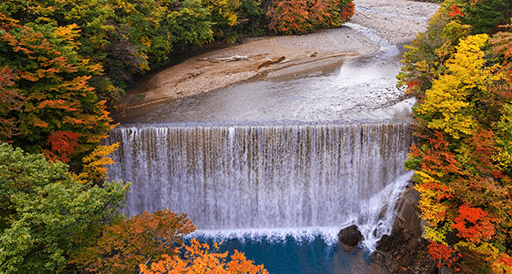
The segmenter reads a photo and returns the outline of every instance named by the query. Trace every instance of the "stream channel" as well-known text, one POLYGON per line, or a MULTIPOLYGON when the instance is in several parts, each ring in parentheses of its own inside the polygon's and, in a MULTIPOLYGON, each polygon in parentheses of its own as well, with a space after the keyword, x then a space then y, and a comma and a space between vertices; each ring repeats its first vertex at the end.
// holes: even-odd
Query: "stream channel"
POLYGON ((114 129, 108 142, 120 142, 120 148, 113 157, 117 164, 109 167, 110 179, 133 182, 125 210, 128 215, 168 208, 177 212, 186 212, 199 229, 192 236, 207 242, 222 241, 221 251, 240 250, 256 264, 263 264, 271 274, 298 273, 386 273, 369 261, 369 255, 382 235, 390 233, 395 214, 394 207, 412 174, 404 169, 402 164, 412 143, 410 114, 414 99, 404 99, 404 91, 396 87, 396 76, 400 69, 401 48, 390 44, 365 27, 349 23, 345 25, 362 32, 382 47, 374 56, 348 59, 341 67, 327 73, 312 73, 301 78, 263 81, 249 81, 205 94, 171 102, 114 129), (347 251, 341 249, 337 241, 339 229, 356 223, 366 238, 358 248, 347 251))

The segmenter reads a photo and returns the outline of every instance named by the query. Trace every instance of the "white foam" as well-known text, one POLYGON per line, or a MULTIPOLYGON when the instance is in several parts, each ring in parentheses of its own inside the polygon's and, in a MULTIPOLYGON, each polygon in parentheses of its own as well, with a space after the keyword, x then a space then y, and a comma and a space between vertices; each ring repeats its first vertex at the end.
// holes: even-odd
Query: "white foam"
POLYGON ((340 227, 300 227, 298 228, 287 228, 257 229, 236 229, 214 230, 198 230, 193 233, 187 235, 184 239, 201 238, 206 238, 218 242, 224 242, 232 239, 236 239, 242 242, 247 240, 256 241, 260 241, 264 240, 276 244, 285 242, 289 236, 299 243, 311 243, 319 235, 327 245, 335 245, 338 241, 337 236, 340 230, 340 227))

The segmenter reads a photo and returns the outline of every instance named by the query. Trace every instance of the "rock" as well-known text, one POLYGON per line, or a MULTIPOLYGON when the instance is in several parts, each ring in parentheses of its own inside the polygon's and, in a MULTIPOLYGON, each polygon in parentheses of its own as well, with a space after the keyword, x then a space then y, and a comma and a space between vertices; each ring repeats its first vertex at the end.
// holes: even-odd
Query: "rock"
POLYGON ((364 239, 364 238, 361 233, 358 229, 356 225, 352 225, 343 229, 339 232, 338 237, 340 244, 347 245, 345 246, 352 247, 357 246, 360 241, 364 239))
POLYGON ((282 56, 278 58, 274 58, 271 60, 267 60, 259 64, 258 69, 269 66, 273 64, 276 64, 285 60, 285 56, 282 56))
POLYGON ((428 252, 428 241, 422 238, 424 222, 421 218, 417 205, 419 198, 419 194, 414 188, 411 182, 407 188, 398 204, 397 216, 395 220, 391 234, 383 236, 377 244, 377 249, 371 256, 371 260, 385 269, 390 273, 422 273, 420 274, 440 273, 436 261, 432 260, 428 252))

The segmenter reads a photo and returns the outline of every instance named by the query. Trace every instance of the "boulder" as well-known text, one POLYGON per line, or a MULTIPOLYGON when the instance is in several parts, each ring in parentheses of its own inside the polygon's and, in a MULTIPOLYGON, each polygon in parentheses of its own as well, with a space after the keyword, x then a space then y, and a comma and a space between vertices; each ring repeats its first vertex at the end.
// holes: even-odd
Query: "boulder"
POLYGON ((360 231, 358 229, 356 225, 352 225, 343 229, 339 232, 338 237, 340 244, 342 244, 346 246, 351 247, 357 246, 359 242, 363 240, 364 238, 360 231))

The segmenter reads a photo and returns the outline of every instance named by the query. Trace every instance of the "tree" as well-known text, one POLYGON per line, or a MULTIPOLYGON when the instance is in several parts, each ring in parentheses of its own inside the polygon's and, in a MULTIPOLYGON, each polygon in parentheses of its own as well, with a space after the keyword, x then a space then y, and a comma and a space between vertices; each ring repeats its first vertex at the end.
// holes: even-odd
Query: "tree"
POLYGON ((309 32, 316 29, 321 28, 339 27, 350 19, 354 13, 354 6, 351 0, 288 0, 282 1, 274 0, 268 10, 267 15, 270 21, 269 28, 276 33, 291 34, 299 34, 309 32))
POLYGON ((415 110, 415 115, 424 120, 428 121, 427 128, 442 130, 456 139, 460 138, 462 134, 470 135, 476 122, 475 119, 473 106, 467 98, 474 93, 482 93, 487 94, 487 87, 503 77, 499 74, 494 76, 493 72, 494 68, 485 68, 484 52, 480 50, 488 40, 488 35, 475 35, 462 40, 458 46, 452 58, 445 63, 448 73, 440 76, 439 79, 433 81, 432 88, 426 91, 424 103, 418 106, 415 110))
POLYGON ((427 31, 419 33, 410 45, 404 45, 409 50, 404 54, 403 65, 401 71, 397 77, 399 80, 399 85, 406 85, 408 93, 416 96, 421 100, 426 90, 431 88, 433 81, 446 72, 446 68, 443 64, 450 58, 461 38, 466 37, 469 33, 471 26, 467 25, 463 25, 454 21, 450 14, 451 9, 450 0, 441 5, 438 11, 433 17, 427 27, 427 31))
POLYGON ((491 41, 493 48, 493 52, 495 55, 502 56, 503 60, 502 64, 504 65, 504 69, 510 70, 512 67, 512 32, 509 31, 512 29, 512 24, 508 24, 501 27, 510 30, 508 31, 500 32, 495 35, 491 41))
POLYGON ((194 231, 195 227, 185 214, 178 215, 166 209, 161 211, 157 211, 153 213, 145 212, 141 215, 137 215, 127 220, 123 219, 101 228, 98 232, 97 237, 93 237, 89 244, 84 246, 72 254, 72 260, 69 262, 75 264, 85 271, 99 273, 133 273, 140 264, 147 264, 150 262, 160 260, 165 253, 173 253, 176 247, 182 244, 182 237, 194 231))
POLYGON ((22 101, 23 97, 18 94, 15 90, 11 88, 14 84, 12 72, 8 67, 3 67, 5 68, 0 69, 0 141, 7 142, 13 142, 9 141, 12 137, 16 135, 16 128, 17 120, 15 117, 7 118, 10 111, 19 111, 22 101))
POLYGON ((92 76, 101 72, 101 66, 80 57, 75 50, 76 25, 55 28, 50 25, 36 25, 32 28, 22 25, 0 13, 0 62, 4 63, 17 73, 13 86, 24 99, 19 111, 8 113, 6 118, 19 120, 19 135, 13 140, 13 144, 33 153, 44 152, 48 158, 68 162, 73 159, 78 161, 87 152, 93 149, 105 137, 113 126, 104 105, 105 101, 100 101, 88 81, 92 76))
POLYGON ((210 21, 213 23, 212 28, 213 34, 216 40, 233 41, 238 37, 238 33, 236 31, 235 25, 237 25, 238 17, 236 10, 239 8, 240 4, 239 0, 201 0, 202 5, 207 8, 211 16, 210 21))
POLYGON ((492 34, 500 30, 499 25, 507 24, 512 16, 512 2, 508 0, 480 0, 476 1, 472 0, 464 0, 462 9, 465 16, 460 19, 465 23, 472 26, 472 34, 479 34, 483 33, 492 34))
MULTIPOLYGON (((192 239, 191 244, 181 247, 185 251, 183 257, 178 254, 170 256, 164 253, 161 260, 152 263, 150 268, 143 264, 140 265, 141 273, 148 274, 171 273, 169 274, 188 273, 209 273, 242 274, 268 274, 263 265, 255 266, 252 261, 248 261, 243 254, 235 250, 234 254, 230 256, 230 261, 227 260, 228 252, 223 253, 211 252, 208 243, 201 244, 196 239, 192 239)), ((215 243, 214 248, 218 249, 218 245, 215 243)))
POLYGON ((172 11, 167 17, 172 30, 173 37, 175 37, 175 43, 181 47, 182 49, 190 45, 201 45, 213 41, 212 21, 209 21, 210 13, 207 9, 202 6, 200 0, 184 0, 182 8, 176 11, 172 11))
POLYGON ((486 61, 484 50, 488 40, 488 35, 480 34, 461 39, 450 58, 442 64, 447 71, 432 81, 432 87, 426 91, 421 103, 414 107, 415 118, 418 123, 416 134, 420 141, 420 147, 413 146, 409 161, 405 162, 408 168, 416 170, 415 179, 418 183, 416 189, 421 193, 420 208, 424 219, 428 222, 425 237, 431 240, 430 251, 431 255, 442 263, 452 266, 458 259, 462 258, 457 267, 465 271, 481 270, 502 273, 512 271, 512 263, 509 246, 512 242, 512 190, 508 167, 510 160, 508 153, 512 138, 509 132, 509 111, 506 98, 510 98, 512 91, 500 66, 490 64, 486 61))
POLYGON ((11 145, 0 144, 0 215, 0 273, 34 273, 59 272, 67 268, 68 253, 79 246, 79 242, 72 242, 71 238, 89 234, 97 226, 105 222, 116 218, 117 208, 123 200, 129 185, 124 186, 120 183, 106 183, 103 188, 75 182, 66 165, 60 162, 49 162, 40 154, 28 154, 19 149, 13 149, 11 145))

